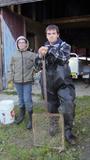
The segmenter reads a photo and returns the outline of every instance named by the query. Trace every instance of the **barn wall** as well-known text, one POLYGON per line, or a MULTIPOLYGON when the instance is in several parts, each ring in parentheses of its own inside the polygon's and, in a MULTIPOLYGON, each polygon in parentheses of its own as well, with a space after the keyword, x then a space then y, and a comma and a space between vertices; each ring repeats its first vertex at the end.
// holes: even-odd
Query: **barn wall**
POLYGON ((17 15, 6 9, 3 9, 2 14, 2 34, 3 32, 2 38, 3 36, 3 43, 2 41, 3 47, 3 87, 6 88, 7 84, 7 78, 8 72, 10 65, 11 56, 14 54, 16 47, 15 42, 17 37, 21 35, 24 35, 24 21, 22 17, 17 15))

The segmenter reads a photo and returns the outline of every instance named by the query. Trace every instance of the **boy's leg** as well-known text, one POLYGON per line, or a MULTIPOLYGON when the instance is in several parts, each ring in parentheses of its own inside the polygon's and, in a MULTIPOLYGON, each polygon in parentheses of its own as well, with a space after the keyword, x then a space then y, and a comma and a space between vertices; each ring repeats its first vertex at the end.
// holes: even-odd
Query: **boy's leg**
POLYGON ((26 110, 28 111, 29 119, 27 126, 27 129, 32 129, 32 120, 33 108, 32 95, 32 84, 28 83, 24 84, 24 99, 26 110))
POLYGON ((74 139, 75 141, 75 136, 72 134, 73 122, 75 114, 75 102, 74 104, 75 96, 74 89, 71 89, 71 88, 67 86, 67 87, 62 88, 58 90, 58 95, 60 102, 60 107, 58 109, 62 114, 63 112, 64 117, 65 133, 65 137, 68 142, 72 144, 76 143, 75 142, 74 139))
POLYGON ((58 127, 58 122, 57 117, 53 114, 58 113, 58 105, 59 107, 58 100, 56 94, 52 94, 48 92, 48 97, 47 95, 48 99, 48 112, 51 113, 50 116, 50 122, 49 133, 52 137, 53 136, 57 133, 58 127))
POLYGON ((15 119, 16 124, 20 124, 23 120, 25 115, 25 107, 23 93, 23 84, 21 83, 15 83, 15 86, 19 100, 19 107, 20 109, 19 114, 16 120, 15 119))

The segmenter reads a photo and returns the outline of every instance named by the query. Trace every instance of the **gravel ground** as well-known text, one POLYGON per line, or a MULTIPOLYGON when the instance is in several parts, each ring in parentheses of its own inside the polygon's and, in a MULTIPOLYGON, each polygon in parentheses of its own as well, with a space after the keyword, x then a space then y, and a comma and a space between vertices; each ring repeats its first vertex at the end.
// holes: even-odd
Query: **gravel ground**
POLYGON ((76 96, 90 96, 90 83, 88 83, 84 81, 80 80, 78 80, 74 81, 74 82, 76 90, 76 96))
MULTIPOLYGON (((90 96, 90 85, 88 82, 88 84, 83 81, 79 80, 75 80, 74 82, 76 90, 76 96, 90 96)), ((18 104, 18 99, 17 95, 10 95, 0 92, 0 101, 3 100, 11 99, 14 100, 15 104, 18 104)), ((41 90, 38 82, 36 82, 34 86, 33 84, 33 101, 36 102, 37 102, 38 98, 39 97, 34 95, 37 94, 35 95, 41 94, 41 90)))

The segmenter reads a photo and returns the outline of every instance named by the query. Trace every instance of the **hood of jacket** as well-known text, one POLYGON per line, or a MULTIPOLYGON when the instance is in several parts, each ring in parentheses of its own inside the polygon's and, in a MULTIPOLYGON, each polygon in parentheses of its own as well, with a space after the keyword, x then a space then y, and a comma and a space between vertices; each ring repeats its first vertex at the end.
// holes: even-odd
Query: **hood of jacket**
POLYGON ((25 40, 27 45, 25 49, 26 51, 29 47, 29 41, 25 38, 27 37, 21 36, 19 36, 16 40, 16 46, 18 50, 20 50, 18 46, 18 41, 22 39, 23 40, 25 40))

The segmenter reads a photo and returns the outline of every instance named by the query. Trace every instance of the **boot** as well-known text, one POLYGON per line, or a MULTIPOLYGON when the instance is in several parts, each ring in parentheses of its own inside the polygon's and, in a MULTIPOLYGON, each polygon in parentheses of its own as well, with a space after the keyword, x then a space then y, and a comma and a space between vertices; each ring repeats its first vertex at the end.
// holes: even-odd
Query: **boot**
POLYGON ((65 131, 65 138, 68 143, 72 145, 75 145, 76 143, 76 136, 72 134, 71 130, 69 129, 65 131))
POLYGON ((50 118, 50 125, 49 132, 50 136, 55 136, 55 135, 57 132, 57 125, 56 118, 57 117, 53 116, 51 117, 50 118))
POLYGON ((24 119, 25 115, 25 107, 21 107, 23 108, 20 108, 20 111, 18 116, 16 120, 15 121, 16 124, 20 124, 24 119))
POLYGON ((30 111, 28 112, 29 116, 29 121, 27 125, 27 129, 31 130, 32 128, 32 113, 34 112, 30 111))

